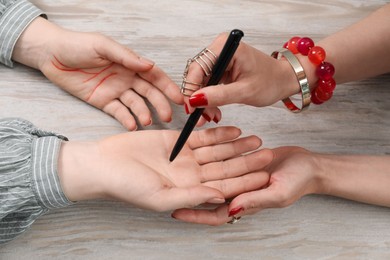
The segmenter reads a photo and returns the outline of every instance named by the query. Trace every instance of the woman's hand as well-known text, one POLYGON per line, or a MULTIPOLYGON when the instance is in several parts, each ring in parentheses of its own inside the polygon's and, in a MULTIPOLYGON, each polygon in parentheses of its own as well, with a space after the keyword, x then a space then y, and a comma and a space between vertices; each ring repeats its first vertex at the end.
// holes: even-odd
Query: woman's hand
POLYGON ((317 193, 322 189, 320 178, 317 178, 316 172, 318 170, 314 154, 300 147, 282 147, 273 149, 274 159, 265 169, 270 175, 269 183, 263 188, 241 194, 234 198, 229 205, 223 205, 215 209, 210 210, 202 209, 198 210, 190 209, 180 209, 175 211, 173 215, 175 218, 183 221, 213 225, 220 225, 225 223, 230 220, 232 216, 241 216, 253 214, 267 208, 277 208, 289 206, 306 194, 317 193))
POLYGON ((16 45, 13 54, 14 60, 42 71, 48 79, 63 89, 82 100, 100 109, 114 117, 128 129, 133 130, 137 129, 136 118, 143 126, 152 124, 151 112, 143 98, 148 100, 156 110, 161 120, 167 122, 171 121, 172 111, 168 98, 177 104, 183 104, 183 98, 176 84, 159 68, 153 62, 139 56, 130 49, 101 34, 75 32, 61 28, 40 17, 33 21, 21 36, 16 45))
POLYGON ((265 169, 270 175, 269 183, 262 189, 241 194, 234 198, 228 206, 224 205, 212 210, 178 209, 172 216, 183 221, 214 225, 220 225, 230 220, 233 215, 237 217, 256 213, 266 208, 280 208, 289 206, 304 196, 310 194, 324 194, 381 206, 390 207, 390 194, 388 189, 390 182, 390 156, 336 155, 314 153, 299 147, 280 147, 272 150, 274 154, 274 159, 265 169))
MULTIPOLYGON (((213 108, 219 106, 236 103, 245 104, 258 107, 268 106, 282 99, 299 92, 299 86, 294 73, 288 62, 284 60, 277 60, 268 55, 261 52, 242 41, 239 46, 222 79, 219 85, 210 87, 203 88, 193 93, 190 98, 186 100, 189 112, 193 111, 194 107, 200 107, 213 108)), ((189 82, 203 82, 205 78, 203 70, 197 63, 193 62, 190 66, 187 78, 189 82)), ((206 47, 218 56, 227 38, 228 34, 224 33, 216 38, 211 45, 206 47)), ((210 118, 216 114, 209 113, 210 118)))
POLYGON ((172 163, 168 159, 179 133, 175 131, 162 130, 131 132, 110 137, 98 142, 86 143, 69 142, 63 143, 60 154, 59 173, 63 189, 68 198, 74 201, 101 198, 110 198, 127 202, 138 207, 160 211, 165 211, 180 208, 190 208, 205 203, 223 203, 226 198, 230 198, 242 193, 258 189, 268 183, 269 175, 261 170, 273 159, 273 153, 268 149, 255 151, 261 144, 261 140, 254 136, 239 138, 241 131, 234 127, 222 127, 193 132, 180 153, 172 163))

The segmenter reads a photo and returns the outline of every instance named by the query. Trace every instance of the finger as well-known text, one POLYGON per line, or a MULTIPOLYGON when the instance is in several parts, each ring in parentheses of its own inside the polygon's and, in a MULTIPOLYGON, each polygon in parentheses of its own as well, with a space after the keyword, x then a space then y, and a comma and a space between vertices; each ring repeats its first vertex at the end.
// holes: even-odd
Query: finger
MULTIPOLYGON (((192 107, 214 107, 227 104, 234 103, 239 103, 227 100, 222 99, 226 96, 231 99, 232 98, 235 100, 242 100, 241 96, 246 94, 237 89, 233 92, 223 89, 228 85, 219 84, 217 85, 213 85, 206 87, 194 92, 188 100, 188 102, 190 105, 190 112, 192 107), (216 89, 212 91, 213 96, 209 96, 208 94, 211 90, 209 89, 216 89), (224 93, 220 93, 221 90, 224 93)), ((187 78, 193 82, 200 82, 203 78, 203 81, 207 83, 207 79, 204 77, 202 68, 198 64, 193 63, 189 68, 189 70, 187 78)), ((218 36, 208 48, 218 57, 228 36, 228 33, 223 33, 218 36)), ((233 57, 232 61, 228 65, 224 74, 220 82, 231 83, 227 79, 230 72, 233 68, 236 58, 239 54, 236 54, 242 50, 241 43, 236 53, 233 57)))
POLYGON ((119 98, 122 103, 130 109, 132 113, 136 116, 141 124, 145 126, 152 124, 151 113, 145 102, 142 97, 140 97, 137 93, 132 90, 127 90, 119 98))
POLYGON ((184 98, 180 91, 179 87, 157 66, 154 66, 152 69, 146 72, 139 73, 139 76, 149 82, 156 87, 170 99, 175 103, 180 105, 185 103, 184 102, 184 98))
POLYGON ((205 87, 205 84, 209 76, 206 75, 205 72, 199 64, 200 63, 194 62, 192 62, 189 67, 188 72, 186 79, 188 82, 192 82, 196 84, 191 86, 193 87, 190 89, 196 89, 200 87, 205 87))
POLYGON ((258 190, 264 187, 268 184, 269 180, 269 174, 264 171, 256 171, 258 172, 249 173, 235 178, 231 178, 219 180, 211 181, 202 184, 219 190, 224 194, 225 198, 232 198, 240 194, 253 191, 258 190))
POLYGON ((216 208, 208 210, 209 209, 180 209, 176 210, 172 213, 172 217, 179 220, 186 222, 216 226, 224 224, 231 220, 231 217, 228 216, 228 205, 222 205, 216 208))
POLYGON ((278 188, 274 185, 270 185, 268 188, 262 189, 241 194, 234 198, 229 206, 230 211, 234 209, 241 208, 239 215, 248 215, 253 214, 267 208, 282 208, 292 204, 291 198, 288 197, 286 192, 282 191, 278 191, 278 188))
POLYGON ((201 127, 207 124, 208 122, 203 116, 201 117, 200 118, 196 124, 196 127, 201 127))
POLYGON ((219 123, 222 117, 221 110, 220 112, 219 108, 206 108, 196 125, 196 127, 200 127, 212 121, 217 124, 218 123, 219 123))
POLYGON ((169 102, 165 96, 156 88, 148 82, 141 78, 137 78, 134 85, 133 89, 139 94, 147 99, 156 110, 161 120, 166 122, 171 121, 172 114, 172 110, 169 102))
POLYGON ((189 99, 190 106, 195 107, 215 107, 229 104, 238 103, 242 103, 246 100, 250 98, 252 94, 243 82, 234 82, 229 84, 221 84, 204 88, 193 93, 189 99))
POLYGON ((262 170, 272 162, 273 156, 272 152, 268 149, 263 149, 265 150, 258 151, 231 159, 229 160, 217 161, 203 165, 200 168, 199 177, 201 182, 205 182, 213 180, 220 180, 237 177, 245 174, 260 170, 262 170))
POLYGON ((110 38, 99 34, 100 38, 95 42, 95 48, 97 53, 102 57, 116 63, 120 64, 129 69, 134 71, 139 72, 147 71, 153 68, 154 62, 147 59, 139 56, 130 49, 123 45, 122 45, 110 38))
MULTIPOLYGON (((205 113, 210 116, 210 120, 211 119, 216 123, 218 123, 221 119, 222 117, 222 113, 219 108, 215 107, 209 107, 205 109, 204 112, 205 113), (217 119, 217 122, 216 121, 217 119)), ((185 109, 186 114, 190 114, 194 112, 196 108, 192 107, 191 106, 188 102, 188 98, 186 96, 185 99, 185 103, 187 107, 185 109)))
MULTIPOLYGON (((202 68, 199 63, 193 60, 191 60, 189 65, 189 67, 187 63, 188 69, 188 71, 184 71, 183 74, 183 78, 182 87, 184 87, 183 92, 184 90, 183 94, 185 94, 187 100, 187 96, 192 94, 195 91, 203 87, 204 87, 207 82, 209 77, 204 73, 206 73, 202 68)), ((207 67, 204 68, 207 69, 207 74, 211 70, 207 67)), ((212 65, 209 61, 208 66, 212 65)), ((206 66, 205 63, 204 66, 206 66)))
POLYGON ((134 118, 129 111, 127 107, 120 102, 119 100, 115 99, 107 104, 102 110, 106 113, 112 116, 116 119, 125 127, 129 130, 132 131, 137 129, 137 125, 135 120, 134 118))
POLYGON ((213 128, 197 131, 192 132, 188 140, 188 145, 193 149, 200 148, 198 147, 213 145, 224 142, 236 139, 241 135, 241 131, 239 128, 231 126, 226 126, 224 127, 219 127, 213 128))
MULTIPOLYGON (((207 47, 207 52, 197 54, 201 56, 197 59, 194 57, 188 69, 188 72, 186 77, 188 81, 193 82, 200 84, 205 84, 207 83, 214 66, 216 64, 219 55, 222 50, 228 36, 228 33, 222 33, 214 40, 212 44, 207 47)), ((227 68, 227 71, 230 70, 232 61, 227 68)))
POLYGON ((199 164, 204 164, 212 162, 220 162, 227 159, 240 155, 244 153, 252 151, 260 147, 262 143, 260 138, 256 136, 248 136, 235 140, 231 142, 219 144, 212 146, 207 146, 196 149, 193 151, 196 159, 199 164))
POLYGON ((214 121, 212 122, 217 123, 221 120, 222 114, 218 107, 211 107, 213 108, 209 108, 205 109, 202 115, 208 122, 214 121))
MULTIPOLYGON (((221 121, 222 117, 222 113, 220 109, 216 107, 210 109, 214 110, 213 111, 214 116, 212 120, 217 124, 221 121)), ((211 108, 207 108, 209 109, 204 109, 207 111, 211 108)))
POLYGON ((201 185, 196 185, 198 186, 183 188, 172 188, 166 189, 149 198, 150 207, 158 211, 164 211, 171 210, 179 208, 192 208, 202 204, 209 203, 217 204, 224 203, 225 201, 223 194, 219 191, 213 188, 201 185))

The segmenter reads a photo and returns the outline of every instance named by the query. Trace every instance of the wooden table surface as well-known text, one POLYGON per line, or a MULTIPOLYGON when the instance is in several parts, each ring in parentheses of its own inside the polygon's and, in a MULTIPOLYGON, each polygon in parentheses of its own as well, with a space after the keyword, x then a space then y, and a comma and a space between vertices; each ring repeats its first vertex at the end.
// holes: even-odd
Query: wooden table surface
MULTIPOLYGON (((171 218, 169 213, 155 213, 138 209, 118 202, 92 201, 53 211, 42 217, 28 231, 13 242, 0 247, 0 259, 219 259, 390 259, 390 209, 368 205, 326 196, 307 196, 288 208, 267 210, 252 216, 246 216, 238 224, 213 227, 182 223, 171 218)), ((218 33, 238 28, 245 32, 244 40, 268 54, 277 49, 293 35, 309 36, 317 40, 357 21, 387 2, 378 0, 334 0, 322 1, 286 0, 282 1, 224 0, 213 1, 197 0, 134 1, 118 0, 56 0, 35 0, 34 3, 47 12, 50 20, 67 28, 83 31, 98 31, 110 36, 156 62, 179 84, 187 58, 191 57, 212 41, 218 33)), ((266 147, 297 145, 319 152, 363 154, 390 154, 390 75, 385 75, 373 79, 339 85, 332 100, 321 106, 313 106, 303 114, 292 114, 278 104, 262 109, 236 105, 224 106, 222 125, 236 125, 241 127, 245 135, 256 134, 262 137, 266 147)), ((29 120, 41 128, 58 132, 74 140, 96 139, 126 131, 123 127, 111 117, 71 96, 52 84, 37 71, 18 65, 11 69, 0 65, 0 117, 21 117, 29 120)), ((182 107, 175 107, 174 121, 170 124, 158 123, 146 129, 181 129, 187 117, 182 107)))

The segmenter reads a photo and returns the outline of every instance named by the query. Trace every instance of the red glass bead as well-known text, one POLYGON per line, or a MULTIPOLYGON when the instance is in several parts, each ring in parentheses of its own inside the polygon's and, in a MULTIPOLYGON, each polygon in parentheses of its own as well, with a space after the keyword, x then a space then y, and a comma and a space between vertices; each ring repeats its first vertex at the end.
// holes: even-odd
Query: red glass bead
POLYGON ((314 104, 319 105, 323 103, 323 102, 318 99, 315 93, 315 91, 314 89, 311 93, 311 102, 314 104))
POLYGON ((328 100, 333 96, 333 92, 326 92, 321 89, 317 87, 314 91, 314 94, 319 101, 324 102, 328 100))
POLYGON ((289 50, 294 54, 297 54, 298 52, 297 47, 297 43, 300 38, 301 37, 294 36, 296 37, 293 37, 288 41, 287 48, 289 50))
POLYGON ((318 78, 328 80, 333 77, 333 76, 335 72, 334 66, 331 63, 327 62, 323 62, 323 63, 319 65, 316 69, 316 74, 318 78))
POLYGON ((283 48, 286 48, 287 50, 288 42, 285 42, 283 46, 283 48))
POLYGON ((308 54, 308 58, 313 64, 318 65, 322 63, 325 59, 326 57, 326 53, 324 49, 322 47, 318 46, 315 46, 311 48, 308 54))
POLYGON ((309 52, 312 47, 314 47, 314 43, 312 39, 307 37, 303 37, 297 41, 297 48, 298 52, 305 56, 308 55, 309 52))
POLYGON ((333 92, 336 86, 336 83, 334 79, 332 78, 331 78, 328 80, 320 79, 318 82, 317 88, 318 88, 325 92, 330 93, 328 92, 333 92))

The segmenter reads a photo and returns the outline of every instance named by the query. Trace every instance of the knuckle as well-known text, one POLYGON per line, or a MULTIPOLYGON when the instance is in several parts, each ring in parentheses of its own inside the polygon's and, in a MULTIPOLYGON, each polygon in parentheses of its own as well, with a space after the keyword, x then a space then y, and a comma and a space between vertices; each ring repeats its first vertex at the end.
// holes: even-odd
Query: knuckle
POLYGON ((228 36, 228 33, 227 32, 223 32, 219 34, 218 35, 216 39, 216 41, 223 42, 225 41, 228 36))

